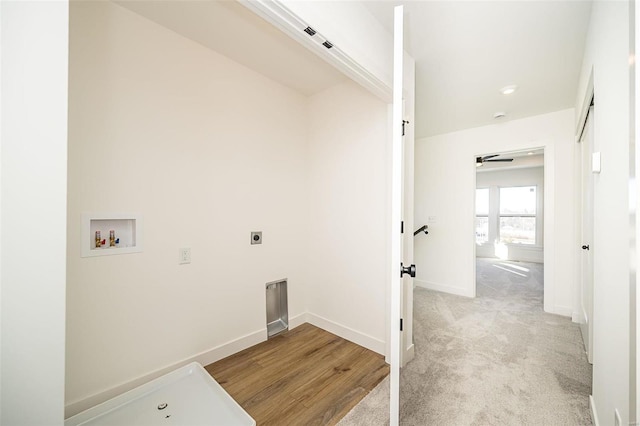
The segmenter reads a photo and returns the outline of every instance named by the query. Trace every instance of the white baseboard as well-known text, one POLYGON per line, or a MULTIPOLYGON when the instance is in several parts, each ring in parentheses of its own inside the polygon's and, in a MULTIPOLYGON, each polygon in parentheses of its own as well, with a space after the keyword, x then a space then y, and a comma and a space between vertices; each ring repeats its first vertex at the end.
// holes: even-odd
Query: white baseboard
POLYGON ((293 317, 289 318, 289 329, 292 329, 297 327, 307 322, 307 312, 300 314, 293 317))
POLYGON ((65 406, 65 418, 68 418, 85 410, 150 381, 183 366, 195 361, 205 366, 233 354, 255 345, 267 339, 267 329, 265 328, 244 336, 193 356, 166 367, 154 371, 145 375, 82 399, 71 402, 65 406))
POLYGON ((403 359, 403 366, 414 359, 415 357, 415 345, 412 343, 405 351, 403 359))
POLYGON ((307 322, 345 339, 371 350, 381 355, 385 355, 385 342, 345 326, 311 313, 307 313, 307 322))
POLYGON ((594 426, 600 426, 599 421, 593 397, 592 395, 589 395, 589 404, 591 411, 592 421, 594 426))
MULTIPOLYGON (((573 321, 574 316, 573 309, 569 307, 559 306, 554 306, 549 309, 545 309, 545 312, 571 318, 572 318, 573 321)), ((579 317, 580 316, 576 314, 578 319, 579 317)))
POLYGON ((467 297, 474 297, 474 289, 465 289, 443 285, 421 280, 414 279, 415 286, 427 289, 441 292, 456 295, 467 297))

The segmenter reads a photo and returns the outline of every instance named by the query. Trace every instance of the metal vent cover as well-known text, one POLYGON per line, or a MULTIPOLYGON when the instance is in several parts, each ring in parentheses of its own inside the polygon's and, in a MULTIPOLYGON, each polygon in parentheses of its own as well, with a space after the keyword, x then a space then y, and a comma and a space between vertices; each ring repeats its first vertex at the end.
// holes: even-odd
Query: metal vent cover
POLYGON ((272 282, 266 283, 266 314, 268 339, 284 331, 288 330, 289 326, 288 311, 287 278, 272 282))

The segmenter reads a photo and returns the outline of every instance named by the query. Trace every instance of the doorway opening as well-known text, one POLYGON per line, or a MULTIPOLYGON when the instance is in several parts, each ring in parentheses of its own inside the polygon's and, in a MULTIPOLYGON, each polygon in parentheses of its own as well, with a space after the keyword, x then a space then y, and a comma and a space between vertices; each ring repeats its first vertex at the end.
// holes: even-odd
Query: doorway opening
POLYGON ((476 297, 509 298, 516 302, 523 298, 535 308, 543 309, 544 290, 544 148, 537 148, 501 153, 487 153, 476 158, 475 246, 476 258, 476 297))

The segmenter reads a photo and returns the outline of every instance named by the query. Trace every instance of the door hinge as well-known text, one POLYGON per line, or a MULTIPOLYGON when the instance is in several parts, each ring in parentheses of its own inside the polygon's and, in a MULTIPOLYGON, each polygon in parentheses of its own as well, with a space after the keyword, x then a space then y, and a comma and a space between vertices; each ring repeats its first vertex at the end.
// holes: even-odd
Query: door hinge
POLYGON ((405 222, 401 221, 401 233, 404 233, 404 223, 405 222))
POLYGON ((405 136, 405 125, 409 123, 409 121, 407 120, 402 120, 402 136, 405 136))
POLYGON ((400 331, 403 331, 403 320, 401 317, 400 322, 400 331))

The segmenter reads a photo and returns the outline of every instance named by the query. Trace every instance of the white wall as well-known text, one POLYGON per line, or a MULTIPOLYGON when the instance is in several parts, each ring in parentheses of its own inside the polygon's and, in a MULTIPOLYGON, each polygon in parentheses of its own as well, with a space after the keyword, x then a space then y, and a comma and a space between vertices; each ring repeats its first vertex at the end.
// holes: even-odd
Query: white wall
POLYGON ((385 353, 386 307, 386 280, 388 265, 387 241, 389 190, 387 151, 387 105, 354 83, 348 82, 325 91, 310 98, 309 163, 309 220, 304 230, 309 246, 308 306, 310 322, 350 339, 379 353, 385 353))
POLYGON ((415 224, 429 224, 429 235, 415 240, 415 261, 417 268, 416 284, 437 290, 471 297, 475 295, 474 209, 476 168, 474 159, 480 154, 505 152, 542 146, 545 150, 544 178, 545 184, 545 205, 550 214, 545 219, 544 239, 545 287, 544 309, 549 312, 570 316, 573 310, 574 270, 563 265, 573 265, 574 253, 574 204, 573 179, 574 110, 570 109, 548 114, 416 140, 415 224), (435 222, 430 223, 429 217, 435 217, 435 222))
POLYGON ((193 359, 205 364, 266 338, 265 283, 288 277, 289 315, 295 325, 306 311, 304 281, 307 238, 307 98, 110 2, 75 2, 71 4, 70 65, 68 267, 67 415, 75 413, 138 382, 193 359), (80 258, 81 213, 122 211, 138 213, 144 217, 144 252, 137 254, 80 258), (178 248, 191 247, 192 264, 178 266, 178 248), (263 245, 250 245, 250 231, 263 230, 263 245))
POLYGON ((511 260, 543 263, 544 229, 544 172, 543 167, 529 167, 527 168, 484 171, 477 168, 476 181, 476 188, 488 188, 490 193, 489 216, 489 229, 488 242, 481 245, 476 245, 476 257, 499 257, 511 260), (512 186, 536 186, 537 205, 536 218, 536 244, 532 245, 518 244, 500 244, 498 235, 499 219, 499 188, 512 186))
POLYGON ((63 424, 64 392, 65 291, 67 110, 68 4, 63 1, 51 2, 0 2, 2 100, 1 129, 1 201, 0 292, 1 296, 0 425, 59 425, 63 424))
POLYGON ((594 239, 592 244, 594 267, 594 301, 593 324, 594 329, 593 378, 593 394, 594 410, 600 425, 613 425, 615 409, 619 410, 623 425, 629 422, 629 222, 628 214, 629 142, 629 68, 628 60, 629 38, 629 11, 627 2, 594 2, 592 12, 576 104, 576 110, 581 111, 592 70, 595 100, 594 131, 594 152, 601 152, 602 172, 594 176, 594 239))

